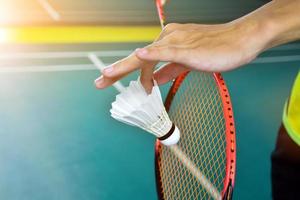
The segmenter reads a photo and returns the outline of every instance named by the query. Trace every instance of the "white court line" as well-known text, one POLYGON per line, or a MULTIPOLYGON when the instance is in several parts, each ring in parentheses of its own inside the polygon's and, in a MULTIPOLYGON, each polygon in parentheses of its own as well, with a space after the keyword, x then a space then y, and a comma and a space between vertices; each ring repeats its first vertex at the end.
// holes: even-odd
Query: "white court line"
MULTIPOLYGON (((79 64, 62 65, 56 64, 58 65, 49 65, 27 66, 9 66, 11 67, 0 66, 0 73, 3 72, 37 72, 58 71, 65 71, 88 70, 95 70, 94 65, 87 64, 83 64, 77 65, 79 64)), ((91 52, 85 51, 79 52, 44 52, 22 53, 6 53, 0 54, 0 59, 7 60, 12 59, 10 60, 25 59, 46 59, 69 58, 87 58, 91 52)), ((292 55, 290 56, 278 56, 260 57, 250 63, 251 64, 276 63, 296 61, 300 61, 300 55, 292 55)), ((120 50, 118 51, 96 51, 92 53, 96 56, 107 57, 121 57, 129 55, 133 50, 120 50)), ((110 64, 105 64, 106 66, 110 64)))
POLYGON ((266 63, 270 63, 287 62, 296 61, 300 61, 300 55, 294 55, 290 56, 276 56, 264 57, 260 57, 250 63, 250 64, 254 63, 252 64, 266 63))
MULTIPOLYGON (((106 65, 93 53, 90 53, 88 56, 88 57, 95 66, 101 71, 105 68, 106 65)), ((122 92, 125 88, 120 81, 116 81, 113 85, 119 92, 122 92)))
POLYGON ((60 15, 52 6, 49 2, 48 0, 37 0, 40 4, 45 10, 53 20, 58 21, 59 21, 61 17, 60 16, 60 15))
POLYGON ((299 50, 300 48, 300 43, 297 43, 293 44, 289 44, 276 47, 270 49, 267 51, 279 51, 294 50, 299 50))
POLYGON ((10 73, 29 72, 48 72, 63 71, 67 71, 90 70, 96 70, 95 65, 91 64, 84 64, 76 65, 72 64, 72 65, 49 65, 25 66, 16 66, 4 67, 0 67, 0 73, 10 73))
MULTIPOLYGON (((44 52, 22 53, 6 53, 0 54, 0 59, 14 59, 12 60, 21 59, 46 59, 67 58, 84 58, 88 56, 90 52, 91 51, 82 51, 80 52, 44 52)), ((250 63, 256 64, 263 63, 270 63, 283 62, 296 61, 300 61, 300 55, 292 55, 290 56, 277 56, 259 57, 250 63)), ((96 55, 96 56, 105 57, 124 57, 130 55, 132 52, 132 50, 119 50, 117 51, 96 51, 92 53, 96 55)))
MULTIPOLYGON (((66 71, 87 70, 95 70, 95 69, 94 65, 88 64, 79 64, 81 65, 75 64, 71 64, 69 65, 47 65, 27 66, 15 66, 5 67, 0 66, 0 73, 5 72, 38 72, 57 71, 66 71)), ((270 57, 266 57, 258 58, 250 63, 251 64, 275 63, 286 62, 296 61, 300 61, 300 55, 297 55, 293 56, 286 56, 270 57)), ((89 56, 86 52, 85 56, 81 56, 84 57, 89 56)), ((95 52, 95 55, 104 55, 100 53, 96 54, 95 52)), ((106 63, 103 65, 107 66, 110 65, 106 63)), ((50 55, 54 58, 57 58, 53 55, 50 55)), ((0 56, 0 60, 2 58, 1 54, 0 56)), ((105 54, 108 55, 110 54, 105 54)))
POLYGON ((196 177, 199 182, 213 198, 213 199, 217 200, 221 200, 222 198, 221 194, 220 193, 217 189, 207 178, 195 165, 188 157, 188 156, 184 154, 177 145, 173 145, 169 147, 174 154, 191 173, 196 177))
MULTIPOLYGON (((22 53, 1 53, 0 55, 0 59, 42 59, 61 58, 75 58, 86 57, 89 55, 90 51, 82 51, 78 52, 42 52, 22 53)), ((104 57, 120 57, 127 56, 132 53, 132 50, 119 50, 117 51, 96 51, 92 52, 97 56, 104 57)))

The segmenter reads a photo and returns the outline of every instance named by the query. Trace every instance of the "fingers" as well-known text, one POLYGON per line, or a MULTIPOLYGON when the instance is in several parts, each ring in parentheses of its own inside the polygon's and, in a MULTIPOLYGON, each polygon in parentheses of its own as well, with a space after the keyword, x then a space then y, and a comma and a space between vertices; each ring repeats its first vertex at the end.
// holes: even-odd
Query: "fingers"
MULTIPOLYGON (((113 64, 106 68, 102 72, 103 76, 102 76, 95 81, 96 88, 102 89, 107 87, 111 85, 118 80, 130 73, 140 68, 142 69, 141 77, 141 81, 148 94, 150 92, 151 92, 153 84, 152 80, 153 74, 153 70, 158 61, 163 61, 179 63, 184 63, 185 61, 184 55, 186 50, 182 49, 183 50, 153 46, 145 50, 148 52, 145 54, 139 50, 136 51, 137 57, 135 54, 132 54, 126 58, 113 64), (145 60, 140 59, 137 56, 142 56, 145 60)), ((182 67, 178 64, 174 65, 167 65, 165 70, 164 68, 161 73, 166 73, 165 76, 170 77, 165 80, 162 80, 160 84, 167 82, 188 69, 182 67), (173 66, 174 68, 170 67, 173 66)))
POLYGON ((100 77, 95 80, 95 84, 96 88, 101 89, 103 89, 109 86, 110 86, 123 77, 108 78, 102 75, 100 77))
POLYGON ((167 46, 163 45, 162 46, 158 45, 152 46, 151 45, 142 49, 137 49, 135 52, 137 57, 141 59, 142 60, 154 61, 159 62, 159 61, 170 62, 177 62, 175 63, 185 62, 186 59, 185 56, 188 50, 183 48, 174 47, 170 45, 171 46, 167 46))
POLYGON ((175 31, 178 30, 185 30, 185 26, 193 26, 191 25, 169 24, 165 28, 160 37, 157 41, 146 47, 142 49, 138 49, 133 53, 127 57, 117 62, 102 70, 103 78, 98 78, 95 82, 97 88, 104 88, 109 86, 119 79, 134 71, 138 69, 142 69, 141 79, 142 83, 148 92, 152 86, 152 75, 154 66, 160 61, 180 63, 188 63, 188 57, 189 49, 185 46, 180 47, 181 40, 185 38, 185 35, 182 35, 182 31, 175 31))
POLYGON ((154 78, 157 82, 159 85, 164 84, 174 79, 182 73, 189 71, 187 68, 180 64, 176 63, 168 63, 162 67, 154 73, 154 78))
POLYGON ((145 89, 148 94, 150 94, 152 90, 153 86, 153 75, 154 67, 156 66, 157 62, 150 62, 148 63, 142 67, 141 72, 141 74, 140 78, 141 82, 145 89))
POLYGON ((109 78, 113 78, 118 76, 122 76, 134 71, 142 66, 145 62, 136 57, 134 53, 132 53, 132 54, 125 58, 117 62, 116 62, 102 70, 102 74, 106 77, 109 78))
MULTIPOLYGON (((102 71, 102 76, 95 80, 95 84, 97 88, 102 89, 107 87, 111 85, 118 80, 130 73, 138 69, 143 67, 146 68, 153 68, 156 64, 156 62, 146 61, 141 60, 138 58, 136 56, 133 52, 132 54, 125 58, 111 65, 103 70, 102 71)), ((143 76, 143 79, 148 80, 152 80, 152 73, 150 77, 150 73, 148 71, 147 75, 143 76), (144 76, 149 76, 149 79, 148 77, 144 76)))
MULTIPOLYGON (((141 81, 147 92, 147 93, 151 92, 153 85, 153 78, 156 80, 159 85, 164 84, 170 81, 171 81, 181 74, 185 72, 189 71, 189 69, 180 64, 176 63, 169 63, 165 65, 164 65, 153 74, 153 66, 155 66, 156 65, 150 66, 150 65, 145 68, 142 69, 141 76, 141 81)), ((113 83, 122 78, 123 77, 108 78, 102 75, 102 76, 95 80, 95 84, 98 89, 102 89, 112 85, 113 83)))
POLYGON ((102 70, 103 77, 95 81, 97 88, 106 88, 119 79, 134 71, 138 69, 143 68, 143 75, 142 79, 146 90, 149 91, 150 87, 150 80, 153 78, 151 73, 154 67, 159 61, 180 62, 184 62, 185 60, 184 56, 186 51, 185 49, 181 49, 174 47, 169 47, 164 44, 168 41, 158 42, 154 43, 143 49, 138 50, 127 57, 117 62, 102 70))

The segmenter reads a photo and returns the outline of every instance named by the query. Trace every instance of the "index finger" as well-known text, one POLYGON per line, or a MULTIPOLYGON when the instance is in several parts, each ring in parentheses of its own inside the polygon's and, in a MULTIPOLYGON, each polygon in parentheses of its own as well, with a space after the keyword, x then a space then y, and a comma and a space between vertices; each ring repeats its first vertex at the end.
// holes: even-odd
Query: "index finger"
POLYGON ((97 79, 95 82, 99 89, 100 88, 105 88, 111 85, 118 80, 122 78, 132 72, 143 67, 154 67, 156 64, 156 62, 150 61, 145 61, 140 59, 136 56, 134 52, 127 57, 114 63, 103 70, 102 71, 103 78, 97 79), (105 79, 105 82, 100 80, 105 79))

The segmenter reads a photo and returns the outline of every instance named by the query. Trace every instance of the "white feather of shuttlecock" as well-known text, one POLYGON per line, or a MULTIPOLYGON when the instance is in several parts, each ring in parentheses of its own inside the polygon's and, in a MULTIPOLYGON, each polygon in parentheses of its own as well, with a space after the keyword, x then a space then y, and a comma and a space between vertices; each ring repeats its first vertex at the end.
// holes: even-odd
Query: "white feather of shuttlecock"
MULTIPOLYGON (((169 117, 167 113, 163 104, 161 94, 158 85, 154 80, 154 86, 151 93, 147 94, 139 79, 136 81, 131 81, 128 87, 116 96, 116 100, 112 103, 111 116, 117 120, 130 125, 139 127, 153 134, 157 137, 161 137, 165 135, 169 132, 172 127, 172 122, 169 117)), ((177 136, 177 142, 179 138, 179 132, 176 126, 177 136)))

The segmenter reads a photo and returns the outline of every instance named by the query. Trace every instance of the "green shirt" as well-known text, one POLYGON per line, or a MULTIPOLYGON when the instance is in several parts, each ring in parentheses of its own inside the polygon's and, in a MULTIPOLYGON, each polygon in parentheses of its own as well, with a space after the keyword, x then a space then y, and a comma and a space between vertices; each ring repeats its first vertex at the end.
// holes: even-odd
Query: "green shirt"
POLYGON ((291 92, 291 95, 287 103, 286 103, 283 115, 283 123, 288 133, 293 140, 300 146, 300 70, 299 72, 294 83, 294 85, 291 92))

